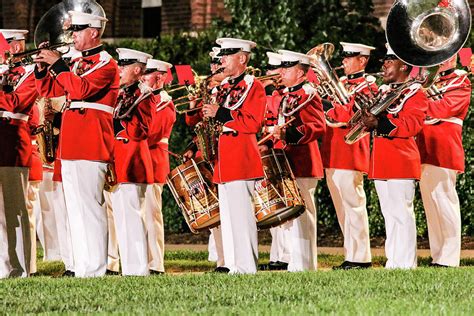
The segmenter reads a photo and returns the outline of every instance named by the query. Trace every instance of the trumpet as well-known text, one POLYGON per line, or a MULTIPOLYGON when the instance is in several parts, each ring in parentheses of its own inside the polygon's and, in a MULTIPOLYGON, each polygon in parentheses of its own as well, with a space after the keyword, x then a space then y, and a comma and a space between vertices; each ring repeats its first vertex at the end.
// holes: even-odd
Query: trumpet
POLYGON ((43 50, 56 50, 62 54, 66 54, 70 49, 72 42, 62 42, 60 43, 46 46, 42 48, 38 48, 19 53, 11 54, 7 59, 7 63, 9 66, 13 66, 17 63, 20 62, 21 65, 28 65, 34 63, 33 59, 35 55, 39 54, 43 50), (64 52, 62 48, 66 49, 64 52))

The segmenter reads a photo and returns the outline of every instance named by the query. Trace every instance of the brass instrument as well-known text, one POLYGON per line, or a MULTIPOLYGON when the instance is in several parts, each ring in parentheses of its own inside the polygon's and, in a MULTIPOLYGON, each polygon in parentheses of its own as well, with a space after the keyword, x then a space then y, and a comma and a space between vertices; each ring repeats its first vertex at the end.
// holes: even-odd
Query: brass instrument
MULTIPOLYGON (((205 117, 204 119, 195 126, 194 130, 196 134, 196 144, 203 157, 206 161, 211 162, 216 158, 218 150, 218 140, 221 133, 223 129, 223 125, 214 118, 205 117)), ((202 104, 209 104, 216 103, 216 99, 212 96, 207 88, 207 85, 209 81, 214 75, 223 71, 225 69, 220 68, 208 77, 204 81, 205 88, 201 90, 202 92, 202 104)))
POLYGON ((72 37, 67 42, 63 42, 56 44, 51 45, 47 45, 41 48, 34 49, 19 53, 14 54, 10 54, 6 52, 7 57, 6 62, 9 66, 13 68, 15 66, 19 64, 25 66, 34 63, 33 58, 39 53, 43 50, 55 50, 61 53, 61 54, 65 54, 69 52, 70 48, 73 43, 72 37))
POLYGON ((349 103, 350 96, 344 86, 340 81, 335 71, 331 66, 329 62, 334 51, 334 45, 331 43, 324 43, 318 45, 306 53, 311 58, 310 65, 319 79, 320 83, 316 88, 319 94, 323 98, 330 98, 341 104, 345 104, 349 103))
MULTIPOLYGON (((410 65, 421 67, 428 67, 428 72, 426 76, 411 80, 401 85, 398 89, 390 91, 366 104, 368 111, 376 116, 384 111, 397 101, 408 87, 418 82, 425 90, 433 84, 440 64, 449 59, 461 49, 470 32, 471 20, 470 10, 467 1, 463 0, 449 2, 449 6, 445 7, 437 6, 438 2, 434 3, 427 0, 414 0, 410 1, 398 1, 392 6, 387 19, 386 35, 388 43, 398 58, 410 65)), ((369 133, 362 121, 360 112, 358 118, 355 114, 351 121, 352 128, 345 137, 346 143, 353 144, 369 133)))
POLYGON ((33 134, 37 134, 37 140, 40 156, 44 164, 52 164, 56 158, 56 152, 59 140, 59 130, 53 126, 53 121, 46 118, 41 114, 50 113, 61 112, 65 102, 65 97, 60 97, 58 98, 41 98, 37 99, 37 105, 40 112, 40 118, 41 123, 35 130, 33 134))

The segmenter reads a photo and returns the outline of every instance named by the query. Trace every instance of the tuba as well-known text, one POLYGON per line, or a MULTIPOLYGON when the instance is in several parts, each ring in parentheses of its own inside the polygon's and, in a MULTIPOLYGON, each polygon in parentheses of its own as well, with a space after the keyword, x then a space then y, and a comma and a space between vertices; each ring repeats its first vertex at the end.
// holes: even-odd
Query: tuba
MULTIPOLYGON (((334 51, 334 45, 331 43, 324 43, 318 45, 306 53, 311 59, 310 65, 314 71, 320 83, 316 87, 319 95, 323 98, 330 98, 341 104, 345 104, 349 103, 350 96, 343 84, 339 79, 335 71, 331 66, 329 62, 334 51)), ((328 126, 337 127, 345 125, 345 123, 337 122, 326 116, 326 122, 328 126)))
MULTIPOLYGON (((471 22, 471 12, 467 0, 445 0, 441 1, 425 0, 400 1, 400 0, 395 2, 390 10, 387 20, 386 37, 388 43, 398 58, 408 64, 419 67, 428 67, 426 76, 408 81, 396 90, 390 91, 386 94, 366 104, 367 109, 374 115, 378 115, 396 102, 408 87, 413 84, 419 84, 422 88, 427 89, 431 86, 435 80, 439 65, 454 56, 462 47, 470 34, 471 22)), ((369 133, 360 119, 362 115, 354 116, 351 120, 351 129, 345 137, 345 143, 353 144, 369 133)))

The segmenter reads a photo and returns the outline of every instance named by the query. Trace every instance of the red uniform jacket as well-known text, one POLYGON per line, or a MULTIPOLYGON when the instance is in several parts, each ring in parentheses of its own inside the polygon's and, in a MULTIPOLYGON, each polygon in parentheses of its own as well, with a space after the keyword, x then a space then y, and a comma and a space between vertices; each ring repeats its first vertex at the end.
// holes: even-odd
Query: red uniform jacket
POLYGON ((458 171, 461 173, 464 171, 464 152, 462 144, 462 121, 466 117, 470 103, 471 87, 469 79, 465 76, 459 76, 453 72, 449 72, 441 77, 437 84, 437 88, 446 89, 441 98, 436 100, 431 98, 428 99, 428 105, 427 116, 435 120, 426 122, 417 138, 417 142, 420 152, 422 164, 429 164, 458 171))
MULTIPOLYGON (((304 177, 323 178, 323 167, 317 139, 325 134, 326 126, 325 119, 321 100, 315 89, 308 84, 301 83, 300 85, 285 89, 281 103, 280 112, 284 110, 286 102, 288 109, 286 112, 293 110, 301 106, 292 116, 296 119, 286 130, 285 141, 287 145, 285 149, 289 162, 295 177, 304 177)), ((280 120, 283 116, 280 113, 280 120)), ((290 118, 286 116, 286 121, 290 118)))
POLYGON ((32 163, 30 168, 29 177, 29 181, 39 181, 43 180, 43 165, 41 157, 40 159, 39 149, 38 145, 36 141, 37 139, 36 135, 33 134, 35 130, 39 124, 39 110, 37 104, 35 103, 32 108, 32 110, 30 113, 30 118, 28 122, 28 126, 29 126, 32 143, 32 163))
MULTIPOLYGON (((278 120, 280 104, 281 103, 283 87, 277 88, 271 85, 265 88, 267 103, 265 117, 264 127, 264 132, 262 136, 264 138, 267 134, 265 130, 270 131, 272 127, 278 124, 278 120)), ((285 146, 281 140, 276 140, 273 138, 264 143, 269 147, 273 147, 274 148, 281 149, 285 146)))
POLYGON ((257 144, 256 135, 261 129, 264 119, 266 103, 265 91, 261 83, 253 77, 244 73, 236 78, 232 79, 225 79, 221 84, 221 90, 218 92, 217 101, 220 106, 215 117, 217 121, 223 123, 224 129, 218 140, 218 151, 217 160, 215 164, 213 181, 216 183, 224 183, 232 181, 256 179, 264 177, 262 164, 257 144))
MULTIPOLYGON (((366 136, 359 141, 351 145, 345 143, 344 138, 350 129, 344 125, 339 127, 334 127, 328 126, 323 138, 321 151, 324 168, 330 168, 352 170, 368 173, 369 168, 370 150, 370 135, 366 136)), ((343 81, 347 90, 351 95, 362 94, 369 96, 369 97, 377 93, 377 86, 374 79, 366 78, 362 72, 353 75, 349 75, 347 79, 343 81)), ((357 109, 355 106, 334 104, 325 102, 325 109, 326 115, 340 122, 348 122, 357 109)))
POLYGON ((165 92, 160 92, 160 90, 155 90, 150 98, 150 103, 152 107, 152 121, 149 131, 148 144, 153 166, 154 178, 153 183, 157 183, 162 184, 166 182, 166 178, 170 171, 169 155, 168 151, 169 145, 169 140, 173 126, 176 120, 176 115, 175 108, 171 99, 165 92))
POLYGON ((83 107, 75 109, 70 108, 63 112, 59 143, 59 159, 78 160, 111 161, 112 157, 114 140, 114 133, 112 116, 113 108, 116 104, 119 86, 119 74, 116 62, 100 46, 81 53, 83 55, 74 61, 70 69, 63 60, 59 60, 49 68, 49 73, 46 69, 40 72, 36 71, 36 85, 41 95, 47 97, 54 97, 65 95, 68 101, 75 102, 85 102, 83 107), (99 105, 103 110, 91 108, 90 105, 99 105))
MULTIPOLYGON (((385 111, 379 118, 379 122, 374 139, 370 164, 369 178, 374 179, 419 179, 421 174, 420 155, 415 140, 415 136, 421 131, 426 114, 427 104, 427 98, 422 90, 418 90, 404 102, 396 102, 389 108, 393 109, 402 103, 402 107, 398 112, 391 114, 385 111)), ((399 100, 404 99, 403 93, 399 100)), ((406 89, 407 94, 411 89, 406 89)), ((392 84, 392 88, 398 86, 392 84)))
POLYGON ((130 97, 137 102, 138 98, 142 99, 136 106, 135 110, 131 114, 130 119, 124 120, 114 119, 115 138, 114 157, 115 170, 118 183, 153 183, 153 170, 152 161, 147 141, 149 130, 152 120, 152 110, 151 95, 146 96, 141 94, 137 84, 133 84, 132 86, 122 89, 119 95, 119 102, 124 98, 130 97))
POLYGON ((32 149, 30 131, 27 121, 38 94, 35 88, 35 81, 32 67, 20 67, 12 68, 9 75, 13 85, 10 92, 4 91, 0 91, 0 113, 3 116, 13 115, 17 117, 22 117, 24 119, 0 118, 0 166, 23 167, 30 167, 32 163, 32 149))

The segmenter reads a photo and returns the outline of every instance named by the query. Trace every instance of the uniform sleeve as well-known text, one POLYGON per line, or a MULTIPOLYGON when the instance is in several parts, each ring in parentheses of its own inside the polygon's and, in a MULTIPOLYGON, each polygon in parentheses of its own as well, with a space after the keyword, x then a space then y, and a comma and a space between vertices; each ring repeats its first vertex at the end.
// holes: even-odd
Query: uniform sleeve
POLYGON ((31 74, 16 90, 9 93, 5 93, 4 91, 0 91, 0 108, 10 112, 21 112, 30 106, 35 101, 38 96, 38 92, 36 91, 35 82, 34 76, 31 74))
POLYGON ((422 129, 426 115, 426 111, 428 106, 428 102, 426 96, 422 91, 418 91, 416 94, 406 101, 401 111, 394 115, 390 114, 379 117, 377 129, 377 133, 382 136, 405 138, 416 136, 422 129))
POLYGON ((65 96, 65 91, 61 85, 52 77, 46 69, 42 71, 37 71, 39 70, 35 66, 36 88, 40 96, 49 98, 56 97, 65 96))
POLYGON ((224 124, 224 126, 228 127, 238 132, 251 134, 255 134, 259 132, 262 126, 264 119, 266 104, 265 90, 259 81, 255 81, 246 99, 243 103, 241 107, 235 110, 231 110, 223 107, 219 108, 216 115, 216 119, 224 124))
POLYGON ((111 84, 111 78, 115 78, 116 74, 116 69, 111 62, 83 77, 77 75, 73 73, 62 59, 61 59, 52 65, 50 71, 56 75, 56 80, 64 89, 69 95, 72 100, 83 100, 93 96, 102 91, 106 90, 111 84))
POLYGON ((293 125, 286 129, 285 141, 290 144, 306 144, 314 141, 325 133, 326 127, 325 119, 323 110, 321 100, 317 95, 313 100, 308 103, 304 108, 299 111, 300 120, 302 124, 298 125, 293 125))
POLYGON ((467 107, 469 106, 470 101, 471 89, 470 85, 463 88, 456 88, 449 90, 445 93, 444 93, 442 98, 438 100, 434 100, 431 98, 428 99, 428 109, 427 113, 429 117, 442 119, 449 118, 455 116, 465 115, 467 107))
MULTIPOLYGON (((197 109, 197 110, 190 112, 186 113, 185 116, 185 121, 188 126, 193 127, 203 119, 202 109, 197 109)), ((196 108, 202 107, 202 102, 201 102, 197 104, 196 103, 196 108)))
POLYGON ((133 113, 130 120, 124 122, 126 133, 131 140, 136 141, 140 141, 145 139, 148 137, 149 129, 152 119, 152 114, 151 112, 152 106, 150 103, 150 99, 145 99, 137 105, 137 107, 133 113))

